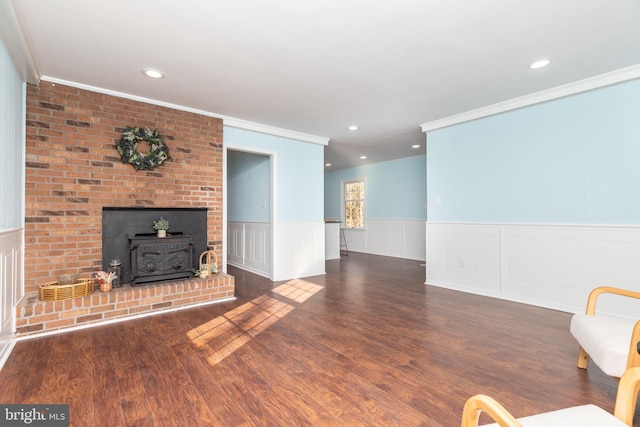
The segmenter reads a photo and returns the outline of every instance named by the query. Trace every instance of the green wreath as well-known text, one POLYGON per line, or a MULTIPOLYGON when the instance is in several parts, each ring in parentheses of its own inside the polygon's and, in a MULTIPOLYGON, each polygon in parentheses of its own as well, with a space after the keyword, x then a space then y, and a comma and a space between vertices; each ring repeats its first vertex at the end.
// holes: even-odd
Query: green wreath
POLYGON ((164 142, 157 129, 127 127, 123 133, 121 138, 116 147, 120 154, 122 163, 129 163, 137 170, 151 170, 160 165, 169 158, 169 148, 164 142), (137 149, 138 143, 142 141, 146 142, 150 145, 150 150, 148 154, 140 153, 137 149))

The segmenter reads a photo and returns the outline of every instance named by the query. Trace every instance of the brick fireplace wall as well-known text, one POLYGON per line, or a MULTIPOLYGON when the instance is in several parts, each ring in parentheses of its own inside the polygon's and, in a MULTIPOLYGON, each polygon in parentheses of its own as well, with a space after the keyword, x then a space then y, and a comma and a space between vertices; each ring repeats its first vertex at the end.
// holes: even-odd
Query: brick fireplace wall
POLYGON ((53 281, 61 273, 79 273, 83 278, 101 269, 101 223, 103 207, 208 207, 208 246, 216 251, 218 259, 222 259, 223 202, 222 198, 223 166, 223 124, 221 119, 144 103, 58 84, 42 82, 39 86, 29 85, 27 89, 26 135, 25 260, 25 293, 37 292, 40 284, 53 281), (153 171, 136 171, 131 165, 122 163, 115 146, 126 126, 157 128, 169 147, 171 158, 153 171))

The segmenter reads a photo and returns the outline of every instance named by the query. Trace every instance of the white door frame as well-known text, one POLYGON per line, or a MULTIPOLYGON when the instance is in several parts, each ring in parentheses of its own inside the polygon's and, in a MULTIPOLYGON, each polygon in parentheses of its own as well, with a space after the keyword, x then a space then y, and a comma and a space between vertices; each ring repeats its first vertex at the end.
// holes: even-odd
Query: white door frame
POLYGON ((230 150, 268 156, 270 160, 270 231, 271 253, 270 274, 269 279, 272 280, 275 275, 276 255, 275 250, 276 246, 277 202, 277 152, 244 145, 229 143, 225 143, 223 151, 223 246, 222 261, 223 271, 226 272, 227 258, 227 223, 228 221, 227 216, 228 208, 227 203, 228 199, 227 194, 227 176, 228 172, 227 161, 227 151, 230 150))

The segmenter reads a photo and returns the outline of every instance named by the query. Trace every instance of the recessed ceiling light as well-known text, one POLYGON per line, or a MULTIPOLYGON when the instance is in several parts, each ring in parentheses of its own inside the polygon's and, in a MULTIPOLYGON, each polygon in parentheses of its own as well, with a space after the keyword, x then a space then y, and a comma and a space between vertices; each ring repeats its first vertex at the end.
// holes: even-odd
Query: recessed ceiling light
POLYGON ((543 59, 535 62, 530 65, 530 68, 534 69, 538 69, 547 66, 550 62, 551 61, 547 59, 543 59))
POLYGON ((164 74, 160 71, 156 69, 146 68, 142 70, 142 72, 145 76, 156 79, 160 79, 164 78, 164 74))
POLYGON ((358 126, 356 125, 352 125, 348 127, 348 130, 353 131, 354 131, 358 129, 358 126))
POLYGON ((326 167, 330 167, 331 165, 331 163, 326 163, 325 165, 326 167))
POLYGON ((359 157, 361 158, 359 159, 367 159, 367 156, 363 155, 359 157))
POLYGON ((414 144, 416 145, 412 145, 412 148, 416 149, 421 147, 420 146, 419 144, 418 144, 414 144))

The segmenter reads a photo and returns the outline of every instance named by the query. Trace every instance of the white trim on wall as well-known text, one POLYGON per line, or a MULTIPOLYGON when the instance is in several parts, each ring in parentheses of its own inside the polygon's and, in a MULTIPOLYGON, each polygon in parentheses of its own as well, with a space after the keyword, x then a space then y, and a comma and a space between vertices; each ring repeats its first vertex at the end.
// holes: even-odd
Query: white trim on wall
MULTIPOLYGON (((594 287, 607 285, 640 291, 640 226, 579 225, 549 224, 499 224, 430 222, 426 224, 427 257, 427 284, 539 306, 571 313, 584 311, 588 294, 594 287)), ((599 299, 598 310, 605 312, 636 318, 640 308, 640 301, 613 297, 599 299)))
POLYGON ((423 132, 427 132, 493 115, 560 98, 630 80, 640 78, 640 64, 635 65, 592 77, 570 83, 546 90, 501 102, 444 118, 424 123, 420 126, 423 132))
POLYGON ((426 257, 425 232, 425 221, 408 219, 367 219, 367 227, 362 229, 356 229, 344 228, 348 251, 367 253, 378 255, 424 261, 426 257))
POLYGON ((23 81, 35 84, 39 83, 40 73, 32 54, 33 50, 29 39, 24 36, 25 32, 21 28, 25 28, 24 19, 18 9, 14 4, 16 0, 9 0, 5 1, 0 1, 0 30, 3 42, 19 75, 23 81))
POLYGON ((0 369, 2 368, 13 348, 15 343, 16 317, 16 307, 24 295, 23 278, 24 230, 21 228, 10 230, 0 231, 0 369))
POLYGON ((329 141, 329 138, 312 135, 286 129, 269 126, 230 117, 221 116, 224 120, 224 125, 237 128, 254 131, 301 141, 324 145, 328 145, 329 141))

